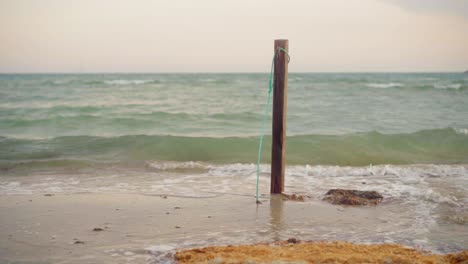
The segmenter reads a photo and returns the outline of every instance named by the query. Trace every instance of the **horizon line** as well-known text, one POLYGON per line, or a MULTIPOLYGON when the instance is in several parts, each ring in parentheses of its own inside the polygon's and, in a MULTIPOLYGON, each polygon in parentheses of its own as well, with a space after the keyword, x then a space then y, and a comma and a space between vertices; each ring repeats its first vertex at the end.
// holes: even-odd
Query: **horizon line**
MULTIPOLYGON (((75 75, 84 74, 82 75, 89 74, 269 74, 269 71, 261 72, 262 71, 248 72, 235 71, 227 72, 214 72, 206 71, 200 72, 194 71, 192 72, 188 71, 176 72, 178 71, 158 72, 146 72, 144 71, 140 72, 136 72, 128 71, 130 72, 121 71, 111 72, 113 71, 106 72, 108 71, 99 72, 101 71, 89 72, 75 72, 71 71, 69 72, 0 72, 0 75, 30 75, 65 74, 71 74, 75 75)), ((335 74, 340 73, 344 74, 359 73, 375 74, 384 73, 407 74, 426 73, 467 73, 467 71, 295 71, 293 72, 289 72, 289 74, 328 74, 326 73, 335 74)))

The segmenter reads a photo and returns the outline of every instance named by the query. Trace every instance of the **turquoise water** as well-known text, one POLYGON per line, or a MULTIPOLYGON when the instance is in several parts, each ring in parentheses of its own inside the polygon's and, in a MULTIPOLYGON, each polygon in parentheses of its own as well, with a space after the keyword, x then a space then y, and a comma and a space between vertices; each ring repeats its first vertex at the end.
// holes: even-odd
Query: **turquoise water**
MULTIPOLYGON (((116 74, 58 75, 0 75, 0 195, 99 193, 129 193, 215 199, 224 195, 249 196, 255 202, 257 148, 267 93, 268 74, 116 74)), ((340 188, 379 191, 384 197, 384 203, 371 218, 380 220, 378 226, 364 225, 350 228, 343 219, 323 219, 313 223, 306 219, 295 219, 294 225, 281 231, 284 239, 295 236, 301 239, 324 240, 336 239, 362 243, 398 243, 444 253, 466 249, 468 215, 468 75, 442 73, 421 74, 290 74, 288 97, 285 191, 305 195, 318 202, 329 189, 340 188)), ((267 134, 264 144, 259 187, 261 198, 268 197, 270 182, 270 158, 271 136, 267 134)), ((258 242, 262 236, 253 231, 251 240, 246 240, 244 231, 222 229, 216 236, 220 243, 258 242)), ((200 236, 201 240, 212 241, 210 237, 200 236)), ((265 226, 259 225, 254 228, 260 230, 265 226)))
MULTIPOLYGON (((120 162, 153 160, 198 161, 218 163, 255 163, 256 150, 267 90, 268 74, 51 74, 47 75, 0 75, 0 160, 2 164, 37 161, 48 162, 83 160, 120 162)), ((292 164, 326 164, 349 165, 433 163, 453 164, 468 163, 468 75, 451 73, 401 74, 298 74, 289 75, 287 136, 287 161, 292 164)), ((263 162, 269 162, 270 137, 266 137, 263 162)))

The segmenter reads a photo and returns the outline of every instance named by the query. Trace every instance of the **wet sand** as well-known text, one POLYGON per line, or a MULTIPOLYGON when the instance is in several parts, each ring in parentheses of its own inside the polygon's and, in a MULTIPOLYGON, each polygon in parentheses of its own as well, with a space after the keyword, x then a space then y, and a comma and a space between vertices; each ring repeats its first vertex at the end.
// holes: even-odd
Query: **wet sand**
POLYGON ((339 232, 339 226, 352 232, 355 226, 363 225, 369 227, 382 226, 389 221, 382 218, 391 207, 345 208, 317 201, 298 202, 284 201, 275 196, 270 199, 262 199, 263 204, 256 206, 254 197, 227 194, 209 198, 188 198, 168 196, 152 196, 137 194, 57 194, 52 196, 38 195, 12 195, 0 196, 0 263, 171 263, 176 249, 192 248, 201 246, 256 243, 284 240, 293 235, 299 238, 316 235, 307 231, 303 227, 310 226, 317 228, 318 240, 336 240, 344 237, 334 231, 326 236, 320 235, 320 228, 337 227, 339 232))

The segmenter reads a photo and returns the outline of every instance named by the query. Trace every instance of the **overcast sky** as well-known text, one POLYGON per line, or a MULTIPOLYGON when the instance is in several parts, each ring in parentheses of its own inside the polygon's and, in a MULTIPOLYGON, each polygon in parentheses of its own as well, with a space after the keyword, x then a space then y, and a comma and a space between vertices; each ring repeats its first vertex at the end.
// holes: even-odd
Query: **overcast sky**
POLYGON ((14 0, 0 0, 0 72, 268 72, 273 49, 273 40, 279 38, 289 38, 291 56, 290 71, 300 72, 419 71, 468 71, 468 0, 247 0, 14 0))

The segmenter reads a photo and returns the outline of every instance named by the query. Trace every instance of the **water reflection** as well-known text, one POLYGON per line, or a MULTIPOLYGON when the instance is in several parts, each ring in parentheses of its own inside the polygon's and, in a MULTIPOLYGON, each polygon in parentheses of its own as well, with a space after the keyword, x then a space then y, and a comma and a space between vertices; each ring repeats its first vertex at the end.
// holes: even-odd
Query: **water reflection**
POLYGON ((281 234, 282 230, 284 230, 283 212, 284 202, 281 195, 277 194, 279 195, 271 195, 270 202, 270 220, 271 232, 273 240, 278 241, 276 240, 281 240, 281 234))

